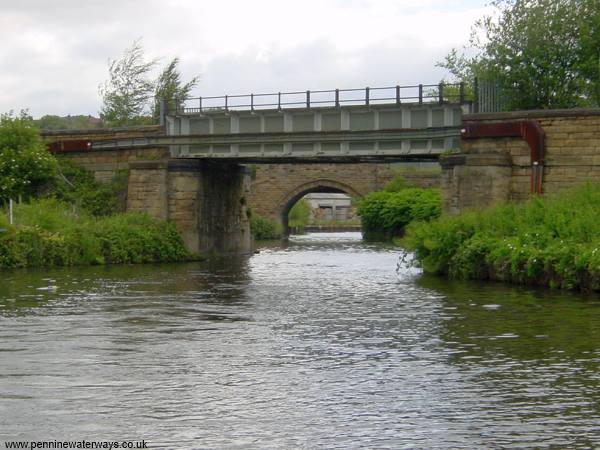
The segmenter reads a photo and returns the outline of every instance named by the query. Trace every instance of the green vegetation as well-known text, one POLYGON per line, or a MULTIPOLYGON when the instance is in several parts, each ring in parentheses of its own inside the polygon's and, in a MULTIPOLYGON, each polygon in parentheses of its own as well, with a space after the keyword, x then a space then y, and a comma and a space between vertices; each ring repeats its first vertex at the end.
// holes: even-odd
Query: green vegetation
POLYGON ((3 115, 0 119, 0 226, 3 230, 0 234, 0 268, 94 264, 134 263, 183 260, 191 258, 174 224, 155 220, 145 215, 135 214, 115 214, 124 210, 124 196, 127 178, 125 173, 118 175, 112 183, 103 184, 96 181, 91 173, 75 166, 66 160, 58 160, 47 151, 30 119, 24 116, 17 118, 3 115), (6 203, 10 200, 22 199, 14 208, 14 224, 8 224, 6 203))
POLYGON ((288 223, 289 227, 301 231, 308 225, 310 217, 310 205, 306 199, 300 199, 290 210, 288 214, 288 223))
POLYGON ((16 205, 14 213, 15 220, 14 225, 7 224, 5 210, 0 216, 0 227, 6 228, 7 232, 0 234, 0 268, 48 266, 64 266, 98 264, 133 263, 177 261, 191 258, 174 224, 155 220, 144 214, 124 214, 102 218, 96 218, 74 207, 54 199, 42 199, 26 204, 16 205))
POLYGON ((81 115, 69 116, 63 117, 55 115, 44 115, 39 119, 33 120, 33 124, 38 128, 42 130, 76 130, 100 128, 103 122, 99 119, 91 116, 81 115))
POLYGON ((406 188, 396 192, 381 191, 369 194, 358 204, 358 213, 361 219, 364 240, 389 240, 396 236, 402 235, 406 226, 413 221, 424 221, 439 217, 441 210, 440 191, 432 189, 406 188))
POLYGON ((11 198, 16 200, 19 196, 26 197, 34 195, 56 176, 57 170, 57 164, 55 159, 47 150, 40 138, 38 132, 29 119, 23 115, 17 118, 2 114, 0 118, 0 205, 11 198))
POLYGON ((279 239, 282 234, 281 225, 273 221, 264 218, 256 214, 252 214, 250 220, 250 224, 251 232, 255 240, 270 240, 279 239))
POLYGON ((168 110, 172 110, 181 106, 181 102, 188 97, 190 92, 197 84, 199 80, 198 76, 193 77, 190 81, 184 84, 178 67, 179 63, 179 58, 175 57, 164 68, 160 74, 154 86, 154 93, 153 116, 157 123, 160 115, 160 103, 161 99, 165 99, 168 110))
POLYGON ((569 289, 600 290, 600 185, 587 184, 571 191, 548 197, 536 197, 523 204, 507 204, 480 211, 469 212, 456 217, 444 217, 428 223, 415 223, 408 226, 406 236, 402 242, 408 248, 415 251, 426 272, 464 279, 489 279, 525 284, 536 284, 569 289))
POLYGON ((469 46, 461 54, 455 49, 439 65, 449 70, 455 78, 466 81, 478 77, 482 80, 490 80, 496 83, 507 93, 516 91, 518 95, 510 95, 508 109, 563 108, 600 105, 600 11, 597 0, 493 0, 494 13, 479 20, 474 25, 469 46))
POLYGON ((157 80, 151 78, 151 73, 158 63, 156 59, 146 60, 141 42, 137 40, 125 51, 120 59, 109 61, 109 78, 99 89, 103 102, 100 114, 103 123, 109 126, 143 125, 155 123, 160 109, 160 99, 164 98, 171 108, 187 96, 191 90, 198 82, 198 77, 194 77, 187 83, 183 83, 178 66, 179 62, 178 58, 172 59, 161 72, 157 80))
POLYGON ((126 207, 126 197, 128 174, 126 170, 119 172, 110 182, 102 183, 96 181, 92 173, 75 165, 70 160, 58 158, 58 174, 48 186, 45 196, 53 197, 70 204, 95 216, 106 216, 124 212, 126 207))

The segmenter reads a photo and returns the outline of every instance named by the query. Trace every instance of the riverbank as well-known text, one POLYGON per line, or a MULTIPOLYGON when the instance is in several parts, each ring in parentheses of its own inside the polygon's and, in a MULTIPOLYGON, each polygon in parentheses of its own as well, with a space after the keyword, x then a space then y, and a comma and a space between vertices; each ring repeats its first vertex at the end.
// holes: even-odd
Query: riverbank
POLYGON ((14 209, 14 225, 9 225, 5 211, 0 212, 0 227, 3 231, 0 235, 0 269, 26 267, 41 267, 160 262, 184 261, 197 258, 186 250, 181 236, 173 223, 153 219, 146 215, 126 213, 103 217, 96 217, 77 207, 54 199, 39 199, 27 204, 16 205, 14 209))
POLYGON ((469 212, 456 217, 442 217, 434 221, 413 223, 408 226, 406 237, 400 241, 403 246, 414 251, 425 272, 460 279, 494 280, 518 284, 528 284, 587 291, 600 291, 600 184, 587 184, 580 187, 560 194, 544 197, 535 197, 522 204, 505 204, 489 209, 469 212))

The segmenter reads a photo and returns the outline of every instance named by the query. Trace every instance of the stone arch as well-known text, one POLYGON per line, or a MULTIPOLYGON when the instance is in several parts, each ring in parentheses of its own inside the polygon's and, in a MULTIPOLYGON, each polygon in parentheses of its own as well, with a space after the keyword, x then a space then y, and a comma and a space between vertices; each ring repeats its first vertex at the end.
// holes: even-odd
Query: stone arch
POLYGON ((288 214, 293 205, 305 195, 314 192, 339 193, 343 193, 355 199, 362 198, 364 195, 352 187, 344 183, 329 179, 319 179, 307 182, 297 186, 279 199, 277 203, 277 207, 278 215, 283 226, 283 233, 285 237, 289 234, 288 219, 288 214))

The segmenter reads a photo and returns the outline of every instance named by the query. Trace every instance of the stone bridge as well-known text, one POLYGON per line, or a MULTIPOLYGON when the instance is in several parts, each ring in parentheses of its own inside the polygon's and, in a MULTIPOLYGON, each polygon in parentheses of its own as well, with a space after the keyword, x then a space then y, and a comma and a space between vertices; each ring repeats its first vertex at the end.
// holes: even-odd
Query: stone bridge
MULTIPOLYGON (((310 192, 344 192, 356 200, 373 191, 380 189, 395 176, 393 164, 436 161, 439 155, 459 146, 461 114, 469 111, 470 103, 465 102, 463 84, 454 86, 439 84, 395 87, 214 97, 191 99, 162 115, 162 126, 93 131, 46 133, 51 151, 62 154, 95 173, 98 180, 109 180, 120 170, 129 170, 127 211, 144 211, 157 218, 169 219, 176 222, 190 250, 201 252, 250 250, 251 244, 248 219, 252 211, 282 223, 287 231, 287 213, 298 199, 310 192)), ((407 173, 417 185, 436 185, 439 177, 430 173, 421 176, 407 173)))
MULTIPOLYGON (((53 145, 55 151, 94 172, 98 180, 109 180, 120 170, 129 170, 127 208, 132 211, 145 211, 156 217, 168 218, 176 222, 183 234, 190 249, 198 251, 236 251, 250 245, 247 215, 248 206, 264 216, 282 220, 293 201, 305 193, 317 190, 342 191, 356 198, 381 188, 392 176, 395 167, 390 163, 331 164, 263 164, 252 168, 220 162, 170 158, 169 148, 153 146, 101 149, 82 147, 82 143, 143 139, 165 133, 160 126, 149 127, 71 132, 48 132, 45 136, 53 145)), ((537 111, 490 114, 472 114, 463 117, 460 151, 439 158, 442 167, 441 182, 445 213, 453 214, 499 202, 524 200, 533 194, 553 193, 586 181, 597 180, 600 175, 600 109, 537 111)), ((414 173, 412 182, 430 185, 436 182, 434 176, 414 173)))
POLYGON ((96 130, 45 132, 44 136, 55 152, 94 173, 98 181, 109 181, 121 171, 128 171, 127 211, 144 211, 157 218, 173 220, 178 225, 189 249, 196 251, 233 251, 250 248, 248 218, 250 211, 287 225, 287 214, 294 203, 309 192, 342 192, 357 200, 369 193, 382 188, 401 170, 404 177, 414 185, 429 187, 439 185, 441 175, 434 170, 420 170, 417 163, 374 163, 370 162, 343 164, 327 163, 280 163, 241 165, 222 161, 170 157, 169 148, 162 146, 115 147, 103 148, 107 143, 138 140, 165 135, 161 126, 148 126, 96 130), (89 142, 100 145, 87 147, 89 142))
POLYGON ((430 167, 422 168, 414 164, 409 165, 386 163, 336 164, 268 164, 252 166, 252 177, 250 193, 250 203, 252 210, 263 216, 281 223, 287 232, 287 220, 289 211, 294 204, 305 195, 314 192, 326 192, 343 193, 349 196, 355 201, 374 191, 380 190, 397 175, 401 174, 411 184, 422 187, 439 187, 441 173, 430 167))

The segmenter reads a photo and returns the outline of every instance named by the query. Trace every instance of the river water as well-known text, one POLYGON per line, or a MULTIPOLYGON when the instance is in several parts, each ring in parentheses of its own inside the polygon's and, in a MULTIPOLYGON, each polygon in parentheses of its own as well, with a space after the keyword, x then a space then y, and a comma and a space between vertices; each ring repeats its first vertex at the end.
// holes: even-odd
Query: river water
POLYGON ((362 243, 358 233, 300 235, 286 245, 272 245, 249 257, 229 257, 198 263, 35 270, 3 272, 0 284, 0 442, 22 440, 143 440, 154 448, 309 449, 334 448, 600 448, 600 301, 594 297, 492 284, 451 282, 419 275, 417 270, 398 266, 399 249, 362 243))

